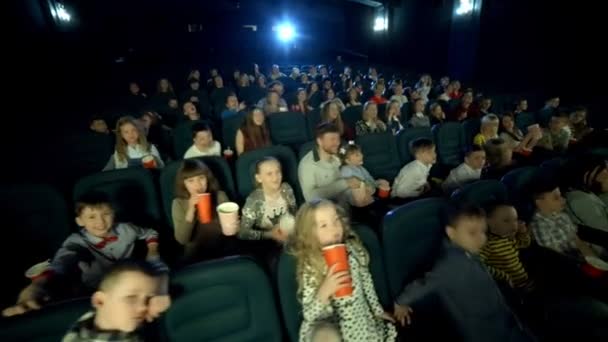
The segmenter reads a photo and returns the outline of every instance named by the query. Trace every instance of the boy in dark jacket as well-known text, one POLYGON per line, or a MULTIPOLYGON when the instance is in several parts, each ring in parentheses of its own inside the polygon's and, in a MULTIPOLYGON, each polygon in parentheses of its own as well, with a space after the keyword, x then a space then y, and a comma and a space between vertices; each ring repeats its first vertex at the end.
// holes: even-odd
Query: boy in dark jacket
POLYGON ((397 298, 395 305, 395 317, 403 323, 409 319, 411 304, 429 295, 438 296, 463 341, 471 342, 500 341, 532 341, 533 339, 526 333, 513 313, 507 305, 493 279, 479 259, 478 254, 487 240, 485 212, 481 209, 473 207, 459 210, 450 216, 446 230, 449 241, 444 242, 442 252, 433 269, 423 278, 408 285, 397 298))

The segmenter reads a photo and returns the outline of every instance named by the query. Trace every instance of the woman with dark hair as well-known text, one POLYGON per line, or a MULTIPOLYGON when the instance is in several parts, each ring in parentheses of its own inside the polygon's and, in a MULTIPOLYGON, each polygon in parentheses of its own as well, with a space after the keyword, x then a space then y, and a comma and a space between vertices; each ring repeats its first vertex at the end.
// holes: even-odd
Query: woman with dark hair
POLYGON ((600 197, 603 196, 605 200, 608 196, 608 166, 605 159, 598 157, 588 157, 582 161, 576 160, 574 176, 570 191, 566 193, 567 211, 574 223, 596 229, 602 230, 608 233, 608 203, 600 197))
POLYGON ((265 113, 259 108, 252 108, 247 114, 243 123, 236 133, 235 143, 237 155, 240 155, 245 152, 269 146, 271 145, 270 136, 268 128, 265 121, 265 113))
POLYGON ((347 141, 354 140, 355 136, 354 130, 345 123, 342 119, 338 104, 334 102, 328 102, 327 104, 321 107, 321 121, 334 124, 338 129, 341 137, 343 141, 347 141))
POLYGON ((228 197, 221 189, 217 180, 209 168, 202 161, 195 159, 185 159, 179 169, 175 179, 175 197, 172 203, 172 217, 174 229, 174 235, 177 242, 184 247, 184 257, 189 260, 204 253, 209 257, 220 248, 221 228, 216 218, 210 223, 200 223, 197 218, 197 203, 204 194, 210 194, 213 213, 217 205, 229 201, 228 197))
POLYGON ((308 83, 307 90, 308 101, 310 105, 314 108, 318 108, 321 104, 322 100, 322 96, 319 88, 319 84, 315 81, 311 81, 313 82, 308 83))

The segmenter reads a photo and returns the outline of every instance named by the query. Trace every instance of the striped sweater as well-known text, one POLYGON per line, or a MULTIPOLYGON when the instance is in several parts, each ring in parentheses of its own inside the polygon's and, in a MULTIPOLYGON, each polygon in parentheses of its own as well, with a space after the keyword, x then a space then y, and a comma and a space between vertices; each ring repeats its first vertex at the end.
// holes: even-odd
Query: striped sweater
POLYGON ((519 233, 514 237, 503 237, 489 233, 488 240, 480 252, 480 256, 483 262, 487 267, 489 271, 496 280, 504 281, 509 283, 515 288, 529 290, 534 287, 532 280, 529 277, 519 257, 519 249, 529 247, 531 242, 531 237, 529 232, 519 233))

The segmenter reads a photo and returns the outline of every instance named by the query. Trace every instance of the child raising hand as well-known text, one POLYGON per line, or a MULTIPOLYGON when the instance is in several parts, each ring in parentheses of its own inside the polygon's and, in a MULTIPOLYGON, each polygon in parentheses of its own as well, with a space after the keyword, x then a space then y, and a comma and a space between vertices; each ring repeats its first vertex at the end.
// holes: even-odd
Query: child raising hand
POLYGON ((290 243, 290 253, 295 256, 297 264, 296 268, 298 287, 298 299, 302 303, 304 319, 300 327, 300 341, 395 341, 397 335, 392 316, 384 312, 376 294, 369 269, 369 256, 356 235, 351 230, 341 212, 335 204, 328 200, 318 199, 304 204, 297 213, 294 236, 290 243), (349 270, 337 271, 335 263, 329 270, 324 261, 322 247, 336 244, 345 244, 348 256, 349 270), (347 296, 336 297, 335 292, 352 284, 353 292, 347 296))

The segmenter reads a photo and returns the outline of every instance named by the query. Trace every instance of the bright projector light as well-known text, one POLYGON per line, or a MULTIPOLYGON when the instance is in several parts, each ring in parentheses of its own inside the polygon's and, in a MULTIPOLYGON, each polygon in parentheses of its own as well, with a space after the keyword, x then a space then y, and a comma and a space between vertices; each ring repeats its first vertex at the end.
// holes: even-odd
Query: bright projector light
POLYGON ((290 24, 281 24, 276 27, 277 35, 279 40, 285 42, 291 41, 295 36, 295 31, 294 27, 290 24))
POLYGON ((63 21, 68 22, 71 20, 71 16, 67 11, 63 5, 59 4, 57 7, 57 12, 56 10, 57 16, 58 18, 63 21))
POLYGON ((387 30, 388 28, 388 22, 385 18, 381 17, 377 17, 375 20, 373 30, 376 31, 380 31, 387 30))
POLYGON ((459 6, 456 10, 456 14, 459 15, 464 15, 468 14, 472 12, 474 7, 473 0, 460 0, 460 2, 459 6))

